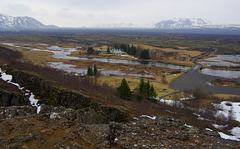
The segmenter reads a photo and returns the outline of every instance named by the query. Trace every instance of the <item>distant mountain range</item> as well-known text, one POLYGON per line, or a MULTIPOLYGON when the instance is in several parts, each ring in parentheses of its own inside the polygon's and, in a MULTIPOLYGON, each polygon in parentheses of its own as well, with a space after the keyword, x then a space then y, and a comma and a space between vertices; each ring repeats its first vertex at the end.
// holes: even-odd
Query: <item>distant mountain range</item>
POLYGON ((47 29, 50 29, 57 28, 56 26, 52 25, 48 26, 43 24, 37 20, 33 18, 25 16, 26 17, 14 17, 2 14, 0 14, 0 30, 9 31, 9 30, 12 31, 29 30, 47 29))
POLYGON ((210 22, 210 21, 198 18, 179 18, 175 19, 165 20, 159 22, 155 24, 155 29, 222 29, 239 28, 240 30, 240 24, 233 24, 215 25, 210 22))
MULTIPOLYGON (((236 29, 240 30, 240 24, 215 25, 212 23, 210 21, 198 18, 179 18, 177 19, 163 20, 153 25, 148 24, 140 25, 141 24, 123 23, 111 24, 99 25, 95 27, 98 28, 127 28, 125 29, 144 28, 162 30, 186 30, 192 29, 190 30, 207 29, 215 29, 213 30, 219 29, 223 29, 227 30, 232 29, 236 29)), ((2 14, 0 14, 0 31, 15 31, 30 30, 34 30, 55 29, 72 29, 70 28, 60 28, 56 26, 52 25, 45 25, 37 20, 33 18, 25 16, 23 17, 14 17, 2 14)))

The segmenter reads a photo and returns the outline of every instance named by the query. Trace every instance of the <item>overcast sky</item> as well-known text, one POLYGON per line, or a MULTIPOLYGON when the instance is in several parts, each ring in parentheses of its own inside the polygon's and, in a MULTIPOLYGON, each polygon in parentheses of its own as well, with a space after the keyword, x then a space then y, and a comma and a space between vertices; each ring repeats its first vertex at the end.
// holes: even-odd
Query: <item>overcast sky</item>
POLYGON ((29 16, 34 18, 47 25, 56 25, 62 27, 94 27, 100 25, 109 24, 130 23, 142 25, 149 24, 154 24, 162 20, 177 18, 199 18, 206 19, 216 24, 240 24, 240 0, 0 0, 0 13, 15 16, 29 16))

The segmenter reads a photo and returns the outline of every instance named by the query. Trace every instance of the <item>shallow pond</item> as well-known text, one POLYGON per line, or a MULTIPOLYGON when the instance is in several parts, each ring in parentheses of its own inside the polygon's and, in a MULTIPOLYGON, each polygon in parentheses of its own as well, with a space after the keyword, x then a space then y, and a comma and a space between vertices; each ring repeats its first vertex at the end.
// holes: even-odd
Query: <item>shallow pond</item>
MULTIPOLYGON (((77 75, 81 75, 81 74, 85 75, 87 74, 87 70, 86 69, 76 68, 76 66, 74 65, 69 64, 65 64, 62 62, 49 62, 48 65, 53 68, 58 68, 56 69, 62 70, 69 73, 76 73, 77 75)), ((141 77, 145 77, 152 78, 155 76, 151 75, 141 74, 136 74, 124 73, 119 70, 107 70, 99 69, 98 72, 102 75, 113 75, 124 76, 141 77)))
POLYGON ((133 64, 142 65, 140 64, 147 65, 158 66, 171 68, 174 69, 181 69, 186 70, 190 68, 190 67, 179 66, 177 65, 168 64, 157 62, 140 61, 128 60, 111 59, 103 58, 85 58, 79 57, 67 56, 71 54, 71 52, 78 51, 74 48, 64 48, 57 46, 50 46, 49 48, 48 46, 46 50, 38 49, 31 49, 34 51, 45 51, 52 52, 54 53, 53 57, 59 59, 68 59, 83 60, 100 61, 98 62, 113 63, 129 64, 133 64))
POLYGON ((202 62, 200 63, 205 64, 209 66, 224 66, 228 67, 233 66, 240 66, 240 55, 216 55, 216 57, 212 57, 204 59, 205 60, 212 61, 210 62, 202 62))
POLYGON ((206 68, 204 69, 202 69, 202 73, 207 75, 216 76, 227 78, 240 78, 240 71, 236 71, 224 70, 218 70, 206 68))

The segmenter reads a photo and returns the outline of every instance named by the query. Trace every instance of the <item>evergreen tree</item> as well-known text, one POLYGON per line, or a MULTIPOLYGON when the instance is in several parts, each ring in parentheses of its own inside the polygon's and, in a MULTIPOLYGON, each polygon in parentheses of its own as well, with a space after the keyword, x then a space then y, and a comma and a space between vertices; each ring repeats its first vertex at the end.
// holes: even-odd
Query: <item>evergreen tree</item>
POLYGON ((93 47, 88 47, 87 52, 89 54, 94 54, 94 50, 93 47))
POLYGON ((126 52, 129 54, 130 54, 130 47, 128 43, 126 52))
POLYGON ((135 55, 136 53, 136 47, 135 47, 132 45, 130 49, 129 55, 130 54, 131 55, 135 55))
POLYGON ((107 50, 107 54, 110 54, 110 50, 108 46, 107 50))
POLYGON ((152 97, 156 97, 157 95, 157 93, 156 93, 154 88, 153 85, 151 85, 150 90, 149 98, 150 97, 151 98, 152 97))
POLYGON ((149 79, 146 83, 143 78, 140 80, 139 89, 139 94, 137 95, 138 99, 142 99, 145 98, 149 100, 150 99, 153 97, 156 97, 157 95, 154 89, 153 85, 150 85, 149 79))
POLYGON ((140 58, 145 59, 149 59, 149 50, 143 50, 142 52, 141 50, 140 57, 140 58))
POLYGON ((139 86, 139 93, 137 97, 139 98, 137 99, 143 99, 145 96, 145 83, 143 78, 141 78, 139 86))
POLYGON ((149 79, 146 84, 145 82, 145 97, 148 99, 150 96, 150 84, 149 79))
POLYGON ((93 75, 97 75, 97 69, 96 65, 94 65, 93 74, 93 75))
POLYGON ((120 46, 120 50, 121 48, 125 53, 127 50, 127 45, 122 43, 120 46))
POLYGON ((117 93, 121 98, 125 99, 129 99, 130 101, 130 98, 132 94, 132 93, 128 84, 126 80, 124 79, 126 78, 123 78, 121 84, 117 89, 117 93))
POLYGON ((92 76, 93 75, 93 71, 91 67, 88 67, 87 75, 92 76))

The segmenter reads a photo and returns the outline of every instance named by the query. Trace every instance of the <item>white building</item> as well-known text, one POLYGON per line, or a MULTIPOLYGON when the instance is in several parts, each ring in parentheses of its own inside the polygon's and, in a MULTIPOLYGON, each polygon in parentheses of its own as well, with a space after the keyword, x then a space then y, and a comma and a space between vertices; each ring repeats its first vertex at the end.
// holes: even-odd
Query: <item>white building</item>
POLYGON ((124 51, 122 49, 118 49, 112 48, 110 49, 110 53, 119 54, 124 54, 124 51))

